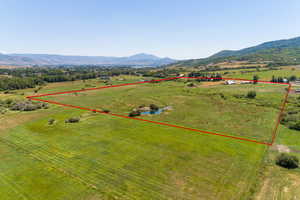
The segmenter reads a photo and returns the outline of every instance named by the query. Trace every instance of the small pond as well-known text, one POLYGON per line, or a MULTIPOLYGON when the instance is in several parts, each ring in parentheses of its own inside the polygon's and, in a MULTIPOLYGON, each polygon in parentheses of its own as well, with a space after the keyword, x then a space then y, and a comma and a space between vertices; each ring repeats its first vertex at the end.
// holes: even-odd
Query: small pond
POLYGON ((141 112, 141 115, 145 115, 154 114, 161 114, 164 110, 165 109, 162 108, 158 109, 159 110, 152 112, 154 111, 147 111, 141 112))
POLYGON ((152 112, 154 111, 150 112, 152 111, 147 111, 141 112, 141 115, 149 115, 150 114, 151 115, 156 114, 160 114, 165 111, 168 110, 172 110, 172 107, 171 106, 167 106, 163 108, 159 108, 157 111, 152 112))

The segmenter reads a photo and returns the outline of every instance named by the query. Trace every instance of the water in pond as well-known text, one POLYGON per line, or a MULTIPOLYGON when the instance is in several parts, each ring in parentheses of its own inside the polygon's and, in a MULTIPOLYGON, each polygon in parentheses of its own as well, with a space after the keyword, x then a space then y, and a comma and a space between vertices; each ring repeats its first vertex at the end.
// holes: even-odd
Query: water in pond
POLYGON ((162 108, 158 109, 159 110, 153 112, 149 111, 141 112, 141 115, 145 115, 154 114, 161 114, 164 110, 165 109, 162 108))

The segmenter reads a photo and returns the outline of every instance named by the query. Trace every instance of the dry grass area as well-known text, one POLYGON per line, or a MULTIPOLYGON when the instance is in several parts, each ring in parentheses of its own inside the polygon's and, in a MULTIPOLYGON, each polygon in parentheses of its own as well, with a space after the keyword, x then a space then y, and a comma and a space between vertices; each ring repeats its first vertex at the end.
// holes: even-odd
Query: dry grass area
POLYGON ((281 200, 279 199, 286 200, 288 199, 293 200, 300 199, 300 177, 299 173, 285 169, 275 166, 269 166, 264 173, 265 177, 263 181, 263 183, 261 183, 261 187, 254 199, 257 200, 281 200))
POLYGON ((41 112, 22 113, 15 113, 17 112, 5 115, 0 115, 0 122, 1 120, 0 127, 0 134, 2 131, 2 133, 21 124, 21 123, 25 123, 39 118, 46 115, 45 113, 41 112), (20 124, 20 120, 15 120, 18 119, 22 119, 20 124))

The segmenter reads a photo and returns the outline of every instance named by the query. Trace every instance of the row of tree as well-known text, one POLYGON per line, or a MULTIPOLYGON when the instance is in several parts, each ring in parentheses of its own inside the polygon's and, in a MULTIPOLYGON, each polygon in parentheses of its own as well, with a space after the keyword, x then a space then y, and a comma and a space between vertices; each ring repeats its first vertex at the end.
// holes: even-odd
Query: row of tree
POLYGON ((275 82, 282 83, 286 82, 295 81, 297 80, 297 77, 294 75, 293 75, 289 77, 283 77, 279 76, 279 77, 272 76, 271 82, 275 82))
POLYGON ((203 81, 210 81, 208 80, 218 81, 222 80, 222 75, 218 73, 208 73, 197 71, 199 72, 191 72, 188 74, 188 78, 189 77, 199 78, 196 80, 200 82, 203 81))
POLYGON ((0 91, 7 90, 11 90, 29 88, 33 88, 38 85, 42 85, 46 83, 53 82, 57 82, 70 81, 92 79, 102 77, 104 76, 109 77, 123 75, 132 75, 146 77, 153 77, 162 78, 172 76, 179 76, 179 69, 174 69, 160 68, 162 69, 146 68, 148 69, 143 68, 139 69, 127 67, 123 67, 111 68, 95 66, 85 66, 69 67, 65 66, 63 67, 58 67, 54 68, 46 67, 18 68, 20 69, 0 69, 0 75, 4 75, 4 77, 0 78, 0 91))

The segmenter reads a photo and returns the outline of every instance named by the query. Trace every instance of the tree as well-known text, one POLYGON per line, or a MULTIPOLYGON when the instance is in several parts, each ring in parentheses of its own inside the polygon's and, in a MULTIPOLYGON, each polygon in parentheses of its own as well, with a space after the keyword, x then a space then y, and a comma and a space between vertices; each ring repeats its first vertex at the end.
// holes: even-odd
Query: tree
POLYGON ((254 99, 256 96, 256 92, 254 91, 249 91, 247 94, 247 98, 254 99))
POLYGON ((257 83, 259 78, 258 75, 254 75, 253 78, 253 84, 256 84, 257 83))
POLYGON ((292 81, 296 81, 297 79, 298 78, 294 75, 293 75, 289 77, 289 80, 292 81))
POLYGON ((290 169, 298 168, 299 165, 299 161, 297 157, 292 155, 288 155, 288 154, 283 153, 279 155, 276 160, 276 164, 280 166, 285 168, 290 169))

